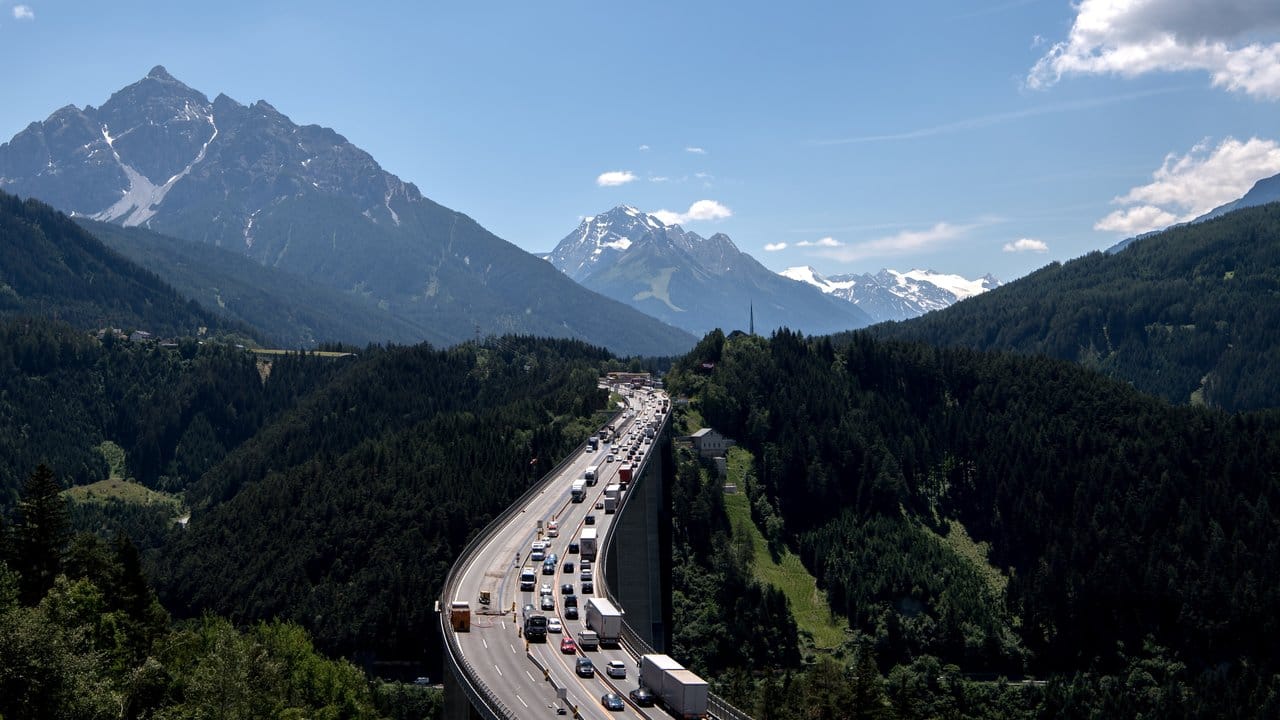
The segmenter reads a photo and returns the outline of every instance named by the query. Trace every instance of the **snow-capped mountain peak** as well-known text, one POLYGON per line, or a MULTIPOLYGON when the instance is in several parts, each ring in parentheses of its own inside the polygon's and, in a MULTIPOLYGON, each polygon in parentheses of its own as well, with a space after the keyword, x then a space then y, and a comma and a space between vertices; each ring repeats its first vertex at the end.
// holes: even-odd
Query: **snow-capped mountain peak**
POLYGON ((956 302, 997 287, 1001 284, 990 275, 971 280, 959 275, 919 269, 902 272, 885 268, 874 274, 852 274, 825 276, 810 266, 798 266, 785 269, 779 273, 785 277, 815 286, 825 293, 848 300, 867 312, 877 321, 909 319, 933 310, 945 308, 956 302))
POLYGON ((717 327, 728 329, 749 327, 753 312, 757 329, 785 326, 816 333, 832 332, 864 326, 868 319, 864 312, 842 301, 777 276, 749 255, 741 251, 726 234, 717 233, 705 238, 629 205, 621 205, 606 212, 583 218, 576 229, 564 238, 545 259, 573 279, 594 290, 697 334, 717 327))

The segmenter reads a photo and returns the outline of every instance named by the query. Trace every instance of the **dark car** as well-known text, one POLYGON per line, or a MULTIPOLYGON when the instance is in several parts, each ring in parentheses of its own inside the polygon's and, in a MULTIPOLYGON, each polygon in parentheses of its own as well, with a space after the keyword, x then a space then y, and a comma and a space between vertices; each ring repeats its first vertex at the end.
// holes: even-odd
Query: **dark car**
POLYGON ((564 618, 570 620, 575 620, 579 618, 579 610, 577 606, 569 605, 564 608, 564 618))
POLYGON ((581 593, 585 595, 593 594, 593 582, 589 581, 581 582, 581 593))
POLYGON ((601 700, 602 705, 607 709, 611 711, 620 711, 625 709, 625 705, 621 697, 617 694, 612 692, 602 695, 601 700))
POLYGON ((652 707, 655 703, 656 697, 646 688, 642 687, 638 687, 629 693, 631 700, 637 705, 643 707, 652 707))
POLYGON ((571 607, 576 608, 578 605, 578 599, 576 595, 568 595, 563 597, 563 603, 566 608, 571 607))
POLYGON ((573 561, 566 560, 563 565, 563 572, 572 574, 575 570, 575 565, 573 561))
MULTIPOLYGON (((586 525, 595 525, 595 515, 587 515, 584 521, 586 525)), ((603 505, 601 502, 601 508, 603 505)))
POLYGON ((579 676, 586 677, 592 677, 594 674, 594 666, 591 660, 585 657, 578 657, 576 664, 576 672, 579 676))
POLYGON ((568 548, 567 552, 570 554, 579 554, 579 542, 573 541, 568 544, 568 548))
POLYGON ((561 585, 560 591, 561 595, 566 596, 570 596, 575 594, 574 587, 572 583, 566 583, 561 585))

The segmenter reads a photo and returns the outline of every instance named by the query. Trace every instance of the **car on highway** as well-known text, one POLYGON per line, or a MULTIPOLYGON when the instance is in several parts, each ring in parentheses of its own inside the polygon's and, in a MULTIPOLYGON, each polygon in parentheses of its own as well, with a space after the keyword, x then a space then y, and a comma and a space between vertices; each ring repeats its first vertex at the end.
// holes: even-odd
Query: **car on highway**
POLYGON ((570 560, 566 560, 563 565, 563 572, 572 574, 575 570, 575 563, 570 560))
POLYGON ((577 649, 576 643, 572 637, 565 636, 561 639, 560 646, 561 653, 569 654, 576 653, 577 649))
POLYGON ((579 608, 575 605, 567 605, 564 609, 564 615, 565 619, 576 620, 579 618, 579 608))
POLYGON ((551 595, 542 595, 541 597, 540 606, 543 611, 553 611, 555 608, 554 600, 551 595))
POLYGON ((579 543, 576 541, 571 541, 568 545, 567 554, 579 554, 579 543))
MULTIPOLYGON (((587 515, 584 521, 586 525, 595 525, 595 515, 587 515)), ((604 507, 602 501, 599 505, 600 508, 604 507)))
POLYGON ((592 677, 594 674, 594 666, 591 660, 585 657, 579 657, 577 660, 575 669, 577 674, 582 677, 592 677))
POLYGON ((620 711, 625 709, 625 705, 621 697, 616 693, 609 692, 601 696, 601 700, 602 706, 611 711, 620 711))
POLYGON ((624 662, 619 660, 610 660, 606 665, 606 674, 611 678, 622 679, 626 679, 626 666, 624 662))
POLYGON ((636 705, 642 707, 650 707, 654 705, 657 697, 645 687, 642 686, 630 691, 629 696, 636 705))
POLYGON ((614 462, 615 457, 613 454, 609 454, 607 455, 606 456, 606 463, 610 463, 614 462))
POLYGON ((579 578, 581 580, 588 581, 593 579, 592 568, 589 562, 584 561, 581 567, 579 578))
POLYGON ((550 633, 562 633, 563 629, 562 623, 560 619, 556 617, 552 617, 548 619, 548 624, 547 631, 550 633))
POLYGON ((575 594, 574 587, 572 583, 563 583, 560 589, 561 595, 570 596, 575 594))
MULTIPOLYGON (((595 505, 595 509, 600 510, 604 509, 604 505, 603 501, 598 501, 595 505)), ((588 524, 594 524, 594 516, 588 515, 589 520, 588 524)))
POLYGON ((580 589, 582 594, 587 595, 593 594, 593 581, 585 581, 581 583, 580 589))

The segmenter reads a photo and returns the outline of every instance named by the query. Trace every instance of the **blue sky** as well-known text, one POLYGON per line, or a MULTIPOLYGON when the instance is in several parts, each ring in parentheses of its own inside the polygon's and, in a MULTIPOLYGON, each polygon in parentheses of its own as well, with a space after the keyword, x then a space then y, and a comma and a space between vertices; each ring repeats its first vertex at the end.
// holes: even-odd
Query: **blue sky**
POLYGON ((1045 264, 1107 247, 1123 237, 1195 215, 1240 195, 1256 180, 1280 172, 1280 3, 1270 0, 991 0, 885 3, 613 2, 487 3, 168 2, 0 1, 0 60, 13 78, 0 92, 0 138, 5 139, 64 105, 96 105, 158 64, 211 98, 221 91, 244 103, 264 98, 297 123, 331 126, 436 201, 468 214, 496 233, 530 251, 548 250, 584 217, 625 203, 675 219, 704 236, 721 231, 772 269, 808 264, 827 274, 921 267, 973 276, 989 272, 1007 281, 1045 264))

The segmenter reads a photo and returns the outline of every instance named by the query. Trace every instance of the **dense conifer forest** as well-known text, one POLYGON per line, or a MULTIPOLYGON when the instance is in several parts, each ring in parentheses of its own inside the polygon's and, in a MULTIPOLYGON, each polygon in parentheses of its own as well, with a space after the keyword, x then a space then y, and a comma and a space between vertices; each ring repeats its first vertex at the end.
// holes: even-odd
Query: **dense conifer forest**
MULTIPOLYGON (((780 332, 771 339, 712 333, 672 370, 667 383, 673 392, 687 394, 706 423, 736 439, 757 457, 749 486, 756 523, 796 550, 853 631, 843 665, 851 675, 872 656, 887 679, 876 691, 884 699, 864 706, 906 717, 929 717, 950 706, 962 717, 1271 717, 1280 707, 1280 679, 1275 662, 1279 566, 1280 414, 1231 415, 1194 407, 1176 407, 1063 361, 880 341, 861 333, 837 343, 780 332), (958 553, 943 539, 959 531, 971 536, 986 558, 958 553), (998 685, 965 678, 1047 678, 1047 684, 998 685)), ((702 489, 693 502, 674 503, 677 528, 705 528, 685 539, 707 571, 724 575, 733 558, 698 555, 696 548, 729 545, 717 484, 702 489), (718 542, 697 537, 721 528, 718 542)), ((758 681, 761 667, 746 663, 746 674, 727 673, 724 688, 768 717, 790 717, 785 710, 765 711, 783 676, 758 681)), ((821 661, 785 682, 806 693, 811 672, 832 673, 821 661)), ((787 668, 790 652, 780 652, 765 665, 787 668)), ((708 656, 701 667, 717 671, 724 667, 708 656)), ((683 589, 715 603, 687 580, 683 589)))
POLYGON ((995 290, 906 322, 881 324, 872 331, 882 337, 924 341, 930 344, 1039 354, 1078 362, 1178 404, 1197 402, 1232 410, 1280 407, 1280 385, 1274 382, 1280 370, 1280 203, 1235 211, 1203 223, 1176 227, 1135 242, 1118 254, 1093 253, 1065 264, 1055 263, 995 290))
POLYGON ((142 269, 103 244, 67 216, 36 200, 24 200, 0 191, 0 317, 35 316, 58 319, 83 329, 111 327, 148 331, 159 337, 190 336, 225 333, 248 338, 257 337, 257 331, 242 323, 218 317, 178 293, 152 273, 142 269))

